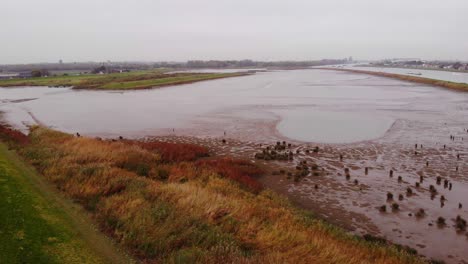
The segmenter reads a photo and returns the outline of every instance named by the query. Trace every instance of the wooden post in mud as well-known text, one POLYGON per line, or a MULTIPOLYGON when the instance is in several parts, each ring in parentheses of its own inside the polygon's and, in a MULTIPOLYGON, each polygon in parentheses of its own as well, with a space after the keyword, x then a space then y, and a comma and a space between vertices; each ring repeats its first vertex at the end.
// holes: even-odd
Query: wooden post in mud
POLYGON ((418 144, 415 144, 415 149, 417 149, 418 144))
POLYGON ((458 166, 456 166, 456 172, 458 172, 458 166))
POLYGON ((387 195, 387 200, 389 201, 393 200, 393 194, 390 192, 388 192, 387 195))
POLYGON ((393 177, 393 170, 390 170, 389 175, 389 177, 393 177))
POLYGON ((343 161, 343 155, 341 153, 339 157, 340 161, 343 161))
POLYGON ((462 205, 463 204, 459 203, 458 208, 461 209, 462 209, 462 205))
POLYGON ((368 175, 368 167, 365 167, 365 175, 368 175))
POLYGON ((413 194, 413 190, 409 187, 407 189, 407 196, 411 196, 413 194))
POLYGON ((401 194, 399 194, 399 197, 398 197, 401 202, 404 198, 405 197, 401 194))
POLYGON ((430 166, 429 165, 429 161, 426 161, 426 167, 430 166))
POLYGON ((80 134, 80 133, 77 132, 76 135, 78 137, 82 136, 80 134))

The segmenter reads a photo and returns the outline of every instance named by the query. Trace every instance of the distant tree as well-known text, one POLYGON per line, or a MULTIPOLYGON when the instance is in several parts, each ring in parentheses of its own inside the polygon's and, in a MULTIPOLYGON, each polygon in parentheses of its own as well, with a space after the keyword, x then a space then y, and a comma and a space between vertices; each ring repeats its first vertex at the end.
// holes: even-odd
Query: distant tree
POLYGON ((452 65, 453 68, 458 70, 462 65, 460 62, 457 62, 452 65))
POLYGON ((102 72, 106 72, 106 67, 102 65, 102 66, 96 68, 92 70, 92 73, 96 74, 102 72))
POLYGON ((31 72, 31 76, 34 77, 41 77, 42 75, 41 76, 41 71, 39 70, 34 70, 32 71, 31 72))
POLYGON ((38 77, 49 76, 49 71, 45 69, 41 69, 43 70, 32 70, 31 72, 31 76, 34 77, 38 77))

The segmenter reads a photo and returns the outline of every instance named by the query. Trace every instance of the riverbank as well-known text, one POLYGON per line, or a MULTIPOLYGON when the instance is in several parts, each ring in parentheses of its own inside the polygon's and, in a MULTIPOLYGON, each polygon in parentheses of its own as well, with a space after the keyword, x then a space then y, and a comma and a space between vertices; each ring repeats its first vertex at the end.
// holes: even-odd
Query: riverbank
POLYGON ((38 86, 61 87, 73 87, 73 89, 115 90, 130 90, 155 88, 165 86, 186 84, 203 81, 232 77, 244 76, 252 73, 246 72, 224 73, 167 73, 162 70, 155 70, 151 71, 138 71, 125 73, 99 74, 93 74, 70 76, 58 76, 20 79, 14 79, 0 80, 0 87, 38 86))
POLYGON ((258 185, 255 179, 263 171, 248 161, 214 156, 206 158, 207 152, 203 147, 151 141, 115 140, 106 140, 78 137, 38 127, 32 130, 24 146, 18 147, 18 151, 36 167, 48 181, 59 187, 64 193, 86 209, 93 216, 101 230, 113 238, 141 261, 208 263, 231 262, 254 263, 262 262, 277 263, 283 262, 350 263, 423 263, 423 260, 405 250, 380 241, 365 241, 314 217, 309 213, 293 207, 287 200, 258 185))
POLYGON ((361 65, 357 65, 358 67, 377 68, 395 68, 406 69, 421 70, 438 71, 456 73, 468 73, 468 70, 457 70, 453 69, 437 68, 418 67, 416 66, 405 66, 393 65, 395 66, 389 65, 375 65, 363 64, 361 65))
POLYGON ((404 123, 397 122, 384 139, 343 145, 315 144, 286 140, 286 144, 278 144, 279 138, 268 143, 255 141, 242 141, 226 136, 224 144, 221 138, 172 136, 153 137, 154 141, 198 144, 206 147, 217 156, 230 156, 240 159, 247 159, 262 167, 266 172, 257 179, 265 186, 285 196, 297 206, 311 211, 318 217, 362 236, 370 234, 412 248, 420 254, 432 259, 442 260, 448 263, 461 263, 468 257, 465 250, 467 234, 464 229, 463 225, 455 226, 456 218, 467 219, 468 215, 466 209, 459 208, 459 204, 468 204, 465 193, 468 189, 464 178, 467 168, 464 164, 465 142, 462 138, 467 133, 461 128, 450 130, 456 140, 442 137, 415 124, 412 131, 407 130, 404 123), (388 139, 403 134, 404 140, 398 139, 398 144, 388 139), (437 224, 438 218, 445 219, 446 224, 437 224), (437 190, 436 194, 430 191, 432 184, 437 190), (414 152, 414 142, 421 142, 414 152), (294 156, 293 160, 288 159, 290 150, 294 156), (394 171, 395 175, 389 176, 389 170, 394 171), (388 199, 388 192, 395 198, 388 199), (407 137, 416 134, 417 138, 407 137), (431 136, 426 141, 426 135, 431 136), (422 209, 424 214, 419 213, 422 209))
POLYGON ((413 76, 383 72, 369 71, 351 69, 339 68, 333 68, 321 67, 315 69, 329 70, 349 72, 355 73, 372 75, 382 77, 391 78, 411 82, 441 87, 457 91, 468 92, 468 84, 464 83, 459 83, 447 81, 431 79, 429 78, 413 76))
POLYGON ((87 215, 66 199, 60 195, 37 175, 35 171, 25 163, 0 140, 0 217, 1 221, 0 228, 0 258, 3 263, 120 263, 132 263, 131 259, 118 251, 106 237, 95 230, 87 215))

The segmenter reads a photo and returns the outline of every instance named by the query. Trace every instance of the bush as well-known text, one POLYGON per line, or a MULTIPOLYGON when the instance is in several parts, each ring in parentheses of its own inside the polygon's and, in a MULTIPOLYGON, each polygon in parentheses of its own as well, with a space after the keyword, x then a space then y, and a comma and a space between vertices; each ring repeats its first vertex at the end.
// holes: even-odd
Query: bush
POLYGON ((198 166, 212 169, 221 176, 228 178, 242 184, 240 185, 256 193, 260 192, 263 189, 260 183, 256 181, 253 177, 263 174, 262 170, 253 164, 248 161, 236 159, 226 158, 219 158, 221 159, 204 160, 196 162, 196 166, 198 166))
POLYGON ((158 152, 161 156, 161 160, 164 162, 171 162, 194 161, 199 158, 209 156, 208 148, 194 144, 182 143, 155 142, 142 142, 126 141, 138 145, 144 149, 158 152))
POLYGON ((0 124, 0 139, 7 141, 13 141, 14 143, 18 143, 23 145, 29 143, 29 139, 27 135, 24 134, 17 130, 8 127, 2 124, 0 124))

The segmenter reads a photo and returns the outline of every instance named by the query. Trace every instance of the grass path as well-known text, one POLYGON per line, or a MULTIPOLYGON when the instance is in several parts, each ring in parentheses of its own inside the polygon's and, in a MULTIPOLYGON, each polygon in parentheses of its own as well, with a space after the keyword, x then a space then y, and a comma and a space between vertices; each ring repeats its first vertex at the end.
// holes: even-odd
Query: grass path
POLYGON ((28 165, 21 161, 15 153, 8 150, 4 143, 0 143, 0 263, 129 263, 133 262, 111 243, 109 239, 94 229, 87 215, 70 201, 60 196, 55 190, 45 183, 41 177, 28 165))

